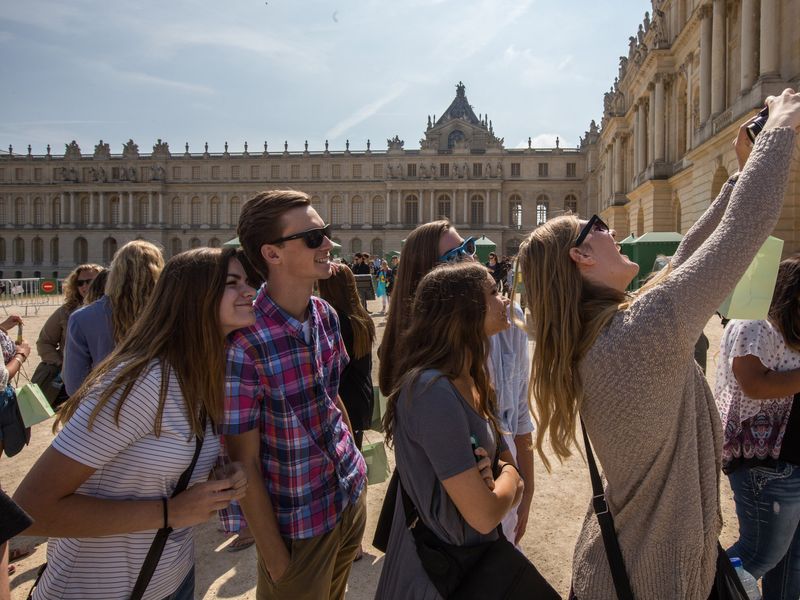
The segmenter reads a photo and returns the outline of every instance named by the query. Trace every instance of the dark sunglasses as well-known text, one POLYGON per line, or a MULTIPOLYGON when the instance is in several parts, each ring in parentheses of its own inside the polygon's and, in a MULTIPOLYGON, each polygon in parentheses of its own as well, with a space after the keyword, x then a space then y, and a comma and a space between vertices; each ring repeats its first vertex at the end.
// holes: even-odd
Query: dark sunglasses
POLYGON ((93 277, 92 279, 80 279, 76 280, 77 287, 81 287, 85 285, 91 284, 92 280, 93 282, 93 277))
POLYGON ((327 225, 322 228, 311 229, 303 232, 280 238, 279 239, 268 243, 274 245, 293 240, 302 238, 309 249, 315 249, 321 246, 325 238, 332 239, 332 232, 331 225, 327 225))
POLYGON ((604 232, 609 231, 609 227, 603 222, 601 218, 596 215, 593 215, 581 230, 575 242, 574 246, 577 247, 583 243, 590 232, 594 230, 604 232))
POLYGON ((476 252, 475 237, 468 237, 462 244, 446 252, 439 258, 439 262, 450 262, 459 260, 466 256, 474 256, 476 252))

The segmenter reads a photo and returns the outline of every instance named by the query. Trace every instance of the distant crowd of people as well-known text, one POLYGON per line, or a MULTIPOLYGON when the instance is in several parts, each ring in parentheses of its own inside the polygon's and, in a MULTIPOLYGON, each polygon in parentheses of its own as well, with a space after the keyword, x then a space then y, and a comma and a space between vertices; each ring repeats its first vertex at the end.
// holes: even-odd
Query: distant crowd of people
MULTIPOLYGON (((479 598, 558 598, 558 594, 519 549, 534 499, 534 451, 546 468, 584 450, 595 489, 574 550, 570 598, 747 598, 747 575, 760 580, 764 599, 800 599, 800 409, 793 410, 800 383, 800 257, 783 261, 768 317, 760 321, 731 321, 725 329, 715 393, 694 359, 695 342, 778 222, 800 123, 800 95, 788 90, 767 99, 769 119, 753 143, 742 126, 734 143, 740 167, 682 240, 670 263, 635 293, 626 291, 640 268, 619 251, 615 231, 598 216, 563 215, 547 221, 524 238, 515 261, 491 253, 486 266, 477 261, 475 238, 464 238, 447 219, 420 225, 407 237, 399 260, 356 254, 352 266, 332 259, 333 234, 302 191, 263 191, 243 205, 237 231, 242 249, 194 248, 164 261, 158 247, 141 239, 120 247, 107 271, 96 264, 79 265, 65 282, 65 303, 47 320, 37 344, 43 367, 38 378, 56 409, 55 438, 12 495, 0 494, 3 552, 0 599, 8 597, 8 538, 17 534, 48 536, 47 559, 31 590, 33 599, 191 599, 195 594, 194 526, 221 514, 224 526, 256 545, 257 599, 344 598, 351 566, 362 555, 366 520, 367 465, 360 449, 373 415, 372 353, 377 333, 358 279, 366 274, 387 321, 378 355, 379 389, 387 399, 382 425, 396 461, 373 542, 385 552, 376 599, 479 598), (729 477, 739 521, 739 538, 730 549, 721 548, 720 473, 729 477), (517 282, 524 291, 526 311, 516 302, 517 282)), ((4 388, 0 450, 12 455, 23 447, 26 435, 5 425, 15 400, 9 383, 29 357, 30 345, 7 335, 22 319, 12 316, 0 324, 0 382, 4 388)))

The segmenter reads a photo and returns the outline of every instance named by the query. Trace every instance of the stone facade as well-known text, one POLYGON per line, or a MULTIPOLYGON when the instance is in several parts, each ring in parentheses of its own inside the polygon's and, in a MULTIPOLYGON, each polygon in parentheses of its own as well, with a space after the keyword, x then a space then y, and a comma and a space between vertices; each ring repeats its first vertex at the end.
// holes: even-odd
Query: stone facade
MULTIPOLYGON (((629 37, 629 55, 620 57, 619 73, 605 99, 601 131, 589 156, 589 179, 598 191, 590 195, 589 212, 597 212, 618 232, 618 238, 653 231, 677 231, 684 234, 708 206, 730 174, 739 169, 731 143, 740 125, 763 107, 763 98, 800 84, 800 0, 652 0, 652 16, 647 12, 636 36, 629 37)), ((800 152, 795 152, 783 213, 774 234, 785 240, 784 254, 800 251, 800 152)))
POLYGON ((504 252, 514 252, 524 234, 541 221, 567 210, 586 213, 586 148, 506 149, 487 115, 476 116, 468 102, 463 84, 457 86, 455 99, 438 119, 429 117, 419 149, 409 150, 398 136, 387 140, 387 151, 356 150, 347 143, 344 151, 316 150, 290 151, 286 143, 276 151, 265 144, 255 152, 245 144, 244 152, 215 154, 207 152, 175 152, 161 139, 145 155, 131 139, 118 154, 112 154, 109 145, 100 140, 92 154, 84 154, 75 142, 66 145, 62 156, 47 155, 0 154, 0 277, 65 275, 78 262, 108 263, 117 247, 138 237, 161 244, 167 256, 200 245, 218 246, 234 236, 241 204, 260 190, 293 188, 307 192, 322 217, 332 224, 344 257, 360 251, 380 254, 401 248, 401 242, 416 225, 447 215, 464 235, 486 235, 504 252))

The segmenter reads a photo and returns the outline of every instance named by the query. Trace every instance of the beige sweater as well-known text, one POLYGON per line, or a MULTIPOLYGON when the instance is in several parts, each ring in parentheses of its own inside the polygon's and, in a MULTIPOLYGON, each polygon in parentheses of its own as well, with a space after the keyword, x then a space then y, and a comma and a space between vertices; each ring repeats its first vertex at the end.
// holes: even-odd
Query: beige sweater
MULTIPOLYGON (((746 166, 735 185, 726 183, 714 203, 686 235, 673 258, 674 270, 662 285, 636 299, 628 309, 617 314, 578 367, 587 394, 581 413, 607 481, 606 491, 635 598, 643 600, 707 599, 713 585, 718 539, 722 523, 719 498, 722 438, 720 420, 711 390, 693 357, 693 347, 705 325, 735 285, 778 220, 795 140, 794 130, 785 128, 760 134, 746 166)), ((578 600, 596 600, 616 598, 600 531, 590 506, 574 552, 573 584, 578 600)))

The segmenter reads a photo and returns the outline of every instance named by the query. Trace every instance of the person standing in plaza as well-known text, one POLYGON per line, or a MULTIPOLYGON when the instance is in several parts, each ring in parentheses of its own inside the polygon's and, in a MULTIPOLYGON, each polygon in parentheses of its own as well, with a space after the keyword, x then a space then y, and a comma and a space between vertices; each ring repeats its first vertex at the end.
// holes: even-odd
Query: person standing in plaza
MULTIPOLYGON (((356 253, 354 256, 354 263, 352 269, 353 275, 371 275, 372 272, 369 261, 369 255, 367 254, 356 253)), ((361 299, 364 309, 370 314, 367 303, 370 295, 368 290, 365 286, 359 287, 359 296, 361 299)))
POLYGON ((388 262, 382 259, 379 269, 376 274, 376 295, 381 301, 381 314, 385 314, 388 308, 388 299, 389 301, 388 291, 392 276, 392 273, 388 266, 388 262))
MULTIPOLYGON (((515 325, 489 337, 488 370, 497 398, 498 417, 506 442, 525 482, 525 491, 516 510, 508 512, 503 521, 503 528, 508 540, 518 544, 525 532, 535 487, 532 436, 534 429, 528 403, 529 363, 528 341, 525 332, 515 325)), ((394 353, 411 322, 411 311, 417 286, 422 278, 438 264, 463 261, 475 262, 476 247, 473 238, 463 239, 448 220, 440 220, 418 226, 409 235, 404 243, 400 273, 395 279, 385 331, 378 355, 380 360, 379 383, 382 393, 387 396, 393 392, 400 378, 398 369, 399 357, 394 353)), ((509 315, 519 320, 522 314, 518 306, 509 305, 509 315)))
POLYGON ((365 525, 366 465, 355 444, 347 414, 338 392, 340 377, 348 361, 337 315, 328 303, 311 295, 315 281, 332 276, 331 232, 311 205, 309 195, 295 191, 265 191, 250 199, 242 209, 237 232, 248 259, 269 283, 260 289, 255 300, 256 325, 235 333, 228 338, 225 417, 222 428, 229 457, 244 464, 250 485, 240 504, 257 547, 258 563, 257 599, 343 599, 351 566, 358 552, 365 525))
POLYGON ((613 597, 626 577, 634 597, 706 600, 716 589, 717 574, 736 577, 718 539, 722 527, 719 490, 723 435, 714 397, 694 357, 694 347, 703 328, 739 280, 779 218, 800 120, 800 95, 789 90, 769 100, 769 119, 746 158, 750 142, 743 124, 734 143, 740 169, 722 187, 718 196, 683 238, 669 265, 632 297, 624 292, 640 268, 621 253, 613 231, 596 215, 585 221, 573 215, 558 216, 537 227, 519 246, 519 263, 528 303, 530 333, 535 342, 532 364, 532 400, 536 403, 538 419, 537 447, 545 465, 550 465, 543 448, 546 437, 559 461, 569 457, 582 423, 606 478, 604 493, 590 504, 573 554, 572 597, 582 600, 613 597), (605 546, 597 516, 611 515, 624 569, 619 578, 613 579, 605 546))
POLYGON ((71 396, 78 389, 94 366, 100 363, 124 337, 141 313, 155 286, 164 264, 160 249, 152 243, 142 240, 135 240, 124 245, 114 254, 106 287, 106 295, 96 302, 77 310, 70 316, 67 327, 62 376, 67 394, 71 396))

